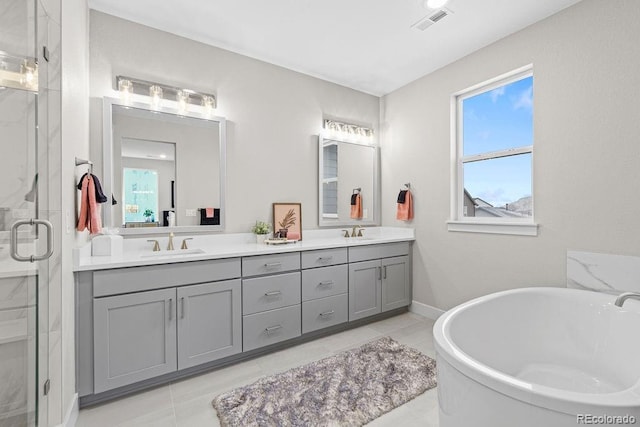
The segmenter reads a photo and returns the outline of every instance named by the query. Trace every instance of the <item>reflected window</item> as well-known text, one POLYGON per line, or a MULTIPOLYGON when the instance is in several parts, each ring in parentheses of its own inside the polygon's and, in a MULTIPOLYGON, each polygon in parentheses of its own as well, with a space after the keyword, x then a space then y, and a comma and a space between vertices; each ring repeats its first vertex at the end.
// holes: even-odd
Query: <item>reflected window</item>
POLYGON ((124 210, 123 215, 125 223, 144 222, 156 222, 158 217, 158 174, 157 170, 149 169, 127 168, 123 168, 123 178, 124 210))
POLYGON ((334 140, 326 144, 323 148, 323 179, 322 183, 323 187, 323 201, 322 216, 326 218, 338 218, 338 145, 334 140))

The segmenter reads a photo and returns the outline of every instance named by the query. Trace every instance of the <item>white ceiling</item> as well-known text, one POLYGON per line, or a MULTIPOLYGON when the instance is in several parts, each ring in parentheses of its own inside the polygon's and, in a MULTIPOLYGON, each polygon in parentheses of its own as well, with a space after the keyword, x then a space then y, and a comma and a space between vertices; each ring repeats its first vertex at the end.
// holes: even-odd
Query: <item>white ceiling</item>
POLYGON ((454 13, 422 32, 409 27, 434 11, 423 7, 423 0, 200 0, 88 0, 91 8, 152 27, 258 59, 375 95, 383 95, 487 45, 580 1, 576 0, 452 0, 445 6, 454 13))

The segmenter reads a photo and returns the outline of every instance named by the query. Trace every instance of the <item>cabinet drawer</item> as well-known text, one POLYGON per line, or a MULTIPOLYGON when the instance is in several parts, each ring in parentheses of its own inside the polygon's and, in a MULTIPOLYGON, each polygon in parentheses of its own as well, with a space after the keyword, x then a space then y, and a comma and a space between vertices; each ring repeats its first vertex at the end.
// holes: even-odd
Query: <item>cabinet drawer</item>
POLYGON ((282 272, 296 270, 300 269, 300 255, 299 251, 294 253, 254 256, 255 257, 242 257, 242 271, 244 277, 254 276, 282 272))
POLYGON ((348 320, 348 294, 339 295, 303 302, 302 307, 302 333, 306 333, 343 323, 348 320))
POLYGON ((370 260, 391 257, 401 256, 409 254, 409 242, 400 242, 394 243, 351 247, 349 249, 349 263, 370 260))
POLYGON ((301 298, 300 272, 290 273, 242 280, 243 300, 243 314, 246 315, 288 306, 296 304, 300 304, 301 298))
POLYGON ((347 263, 347 248, 338 248, 332 249, 302 252, 301 257, 302 269, 320 267, 347 263))
POLYGON ((124 268, 98 271, 93 273, 94 297, 98 297, 156 289, 190 284, 203 283, 240 277, 240 258, 225 259, 165 264, 149 266, 124 268))
POLYGON ((243 317, 243 351, 247 351, 262 347, 296 337, 301 335, 301 305, 297 305, 255 314, 249 315, 243 317))
POLYGON ((336 266, 319 268, 302 271, 302 300, 305 301, 346 293, 348 289, 348 265, 345 264, 336 266))

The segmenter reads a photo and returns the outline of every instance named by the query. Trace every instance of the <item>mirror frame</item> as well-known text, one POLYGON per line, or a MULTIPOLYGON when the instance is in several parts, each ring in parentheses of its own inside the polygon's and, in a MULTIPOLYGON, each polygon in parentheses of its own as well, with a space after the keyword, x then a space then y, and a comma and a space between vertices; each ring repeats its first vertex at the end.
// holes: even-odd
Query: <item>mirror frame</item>
POLYGON ((379 181, 380 159, 379 147, 374 144, 369 144, 350 141, 338 138, 325 137, 321 133, 318 138, 318 227, 336 227, 360 225, 365 226, 378 226, 380 223, 380 185, 379 181), (374 199, 372 204, 373 212, 369 219, 357 220, 350 219, 348 220, 332 220, 323 218, 323 172, 324 168, 323 153, 324 141, 335 141, 340 143, 357 145, 373 149, 374 150, 373 187, 374 199))
POLYGON ((127 103, 115 98, 104 97, 103 102, 103 138, 102 142, 103 158, 103 190, 106 195, 113 195, 113 179, 114 175, 113 166, 113 106, 132 108, 148 111, 154 113, 162 113, 166 115, 169 121, 180 123, 185 118, 200 120, 205 123, 209 122, 216 123, 219 129, 219 156, 220 186, 219 190, 220 198, 219 204, 220 212, 220 225, 185 226, 125 228, 120 225, 114 226, 111 209, 103 209, 102 213, 103 227, 117 228, 122 235, 134 235, 161 234, 171 232, 185 232, 189 233, 202 232, 224 232, 226 213, 226 118, 219 116, 205 116, 199 113, 189 112, 178 114, 176 110, 172 108, 162 107, 156 110, 151 110, 148 104, 139 102, 131 102, 127 103))

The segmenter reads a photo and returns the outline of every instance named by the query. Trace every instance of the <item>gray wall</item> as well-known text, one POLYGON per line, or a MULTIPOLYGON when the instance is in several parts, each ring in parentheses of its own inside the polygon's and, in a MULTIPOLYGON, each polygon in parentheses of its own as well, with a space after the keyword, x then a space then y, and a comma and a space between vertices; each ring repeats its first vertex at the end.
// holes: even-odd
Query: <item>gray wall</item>
POLYGON ((97 12, 91 11, 90 37, 91 155, 93 159, 101 159, 102 145, 102 96, 118 96, 113 90, 113 80, 119 74, 215 93, 219 99, 216 114, 228 118, 227 163, 227 232, 247 232, 256 220, 271 220, 271 202, 301 202, 304 228, 316 228, 318 223, 318 200, 317 135, 321 130, 323 116, 335 117, 348 122, 368 124, 377 130, 379 119, 379 98, 246 57, 97 12))
POLYGON ((400 184, 411 181, 415 200, 416 242, 413 261, 414 299, 422 303, 445 309, 477 296, 505 289, 536 285, 564 285, 566 278, 566 249, 634 255, 640 255, 639 234, 640 198, 636 197, 640 175, 640 125, 637 93, 640 86, 640 56, 638 52, 640 4, 637 0, 619 0, 612 2, 585 0, 575 6, 497 42, 385 96, 382 101, 382 170, 383 224, 395 226, 395 198, 400 184), (450 203, 450 99, 452 93, 529 63, 534 64, 534 181, 535 219, 540 225, 539 236, 533 237, 456 233, 447 231, 450 203))

